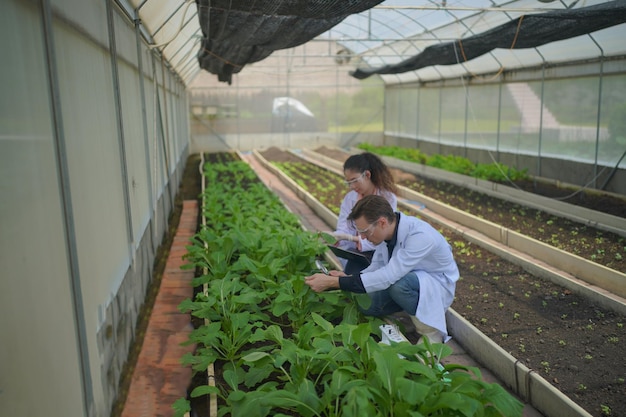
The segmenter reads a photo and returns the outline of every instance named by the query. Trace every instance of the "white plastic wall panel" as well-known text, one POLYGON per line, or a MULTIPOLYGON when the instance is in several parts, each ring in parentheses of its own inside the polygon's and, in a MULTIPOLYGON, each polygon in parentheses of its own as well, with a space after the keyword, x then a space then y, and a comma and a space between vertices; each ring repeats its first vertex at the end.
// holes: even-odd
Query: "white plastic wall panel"
POLYGON ((189 139, 188 127, 189 111, 189 104, 186 97, 186 93, 184 88, 177 79, 174 86, 175 88, 175 105, 173 115, 174 136, 177 146, 177 162, 183 156, 183 152, 187 146, 189 139))
POLYGON ((436 89, 420 88, 418 98, 419 102, 418 109, 418 135, 420 140, 427 140, 433 142, 438 142, 439 138, 441 111, 440 112, 441 101, 440 90, 436 89))
POLYGON ((134 243, 134 249, 136 249, 150 219, 151 213, 151 204, 149 196, 151 192, 152 180, 151 176, 152 170, 148 171, 147 164, 149 156, 146 152, 146 144, 141 104, 142 96, 139 86, 137 70, 121 62, 118 69, 120 84, 120 90, 123 114, 124 143, 125 145, 130 198, 134 243))
POLYGON ((136 33, 133 25, 126 17, 121 15, 117 8, 113 7, 114 12, 113 15, 115 34, 116 48, 116 52, 118 56, 118 60, 121 59, 129 63, 134 67, 138 66, 136 39, 136 33))
MULTIPOLYGON (((601 115, 600 126, 608 126, 610 118, 612 114, 620 114, 616 108, 621 106, 622 110, 626 105, 623 98, 626 97, 626 74, 608 76, 603 79, 602 90, 601 115)), ((609 145, 617 139, 609 137, 609 139, 600 142, 598 151, 599 157, 599 162, 607 164, 611 167, 616 166, 621 156, 619 152, 614 151, 615 147, 609 145)), ((619 162, 619 167, 623 169, 626 168, 626 157, 619 162)), ((622 138, 622 148, 624 147, 622 138)))
POLYGON ((400 93, 399 104, 399 129, 406 137, 415 138, 417 137, 417 97, 416 88, 403 88, 400 93))
POLYGON ((500 84, 489 84, 487 85, 473 86, 465 90, 468 97, 467 145, 472 147, 494 149, 497 147, 498 126, 499 92, 500 84))
POLYGON ((172 117, 174 109, 174 101, 171 88, 172 84, 170 73, 166 71, 165 76, 165 85, 163 106, 162 112, 164 119, 164 128, 166 133, 167 153, 170 173, 174 173, 176 166, 175 166, 178 154, 177 152, 175 139, 174 137, 172 117))
POLYGON ((541 147, 541 154, 545 156, 554 156, 567 159, 582 160, 593 160, 595 155, 595 146, 597 131, 595 127, 598 116, 599 79, 595 78, 579 78, 577 79, 548 80, 544 83, 543 90, 544 105, 542 109, 543 113, 541 147), (588 144, 582 147, 577 144, 579 140, 588 144))
POLYGON ((167 73, 166 77, 167 93, 167 105, 164 113, 167 117, 166 124, 168 145, 169 144, 170 173, 174 172, 176 168, 176 164, 180 153, 179 147, 177 141, 177 133, 175 130, 175 123, 174 121, 177 103, 172 89, 174 85, 171 74, 167 73))
POLYGON ((0 413, 4 416, 80 416, 84 414, 74 315, 73 315, 69 268, 59 181, 59 169, 55 152, 53 126, 51 118, 49 86, 45 69, 44 35, 41 30, 41 16, 32 3, 19 0, 4 0, 0 6, 0 45, 4 58, 0 68, 0 188, 2 195, 0 206, 0 268, 3 272, 0 281, 0 338, 0 413))
MULTIPOLYGON (((500 102, 500 125, 499 150, 505 152, 516 153, 521 149, 521 145, 525 140, 525 133, 522 132, 522 114, 518 100, 513 95, 506 85, 503 85, 500 102)), ((536 141, 534 141, 535 153, 538 148, 536 141)), ((525 154, 528 152, 522 152, 525 154)))
MULTIPOLYGON (((96 335, 104 323, 104 312, 117 291, 130 264, 130 254, 124 197, 124 184, 118 138, 115 102, 113 93, 110 57, 104 50, 76 32, 64 26, 55 26, 55 45, 58 55, 58 70, 72 198, 78 255, 87 335, 96 335)), ((99 375, 103 365, 95 337, 89 337, 88 345, 96 406, 103 412, 107 407, 101 382, 107 380, 99 375)))
POLYGON ((148 123, 149 137, 151 149, 151 165, 153 170, 154 190, 153 197, 157 202, 162 195, 167 180, 166 171, 166 163, 164 151, 165 147, 164 134, 165 124, 163 110, 163 90, 161 81, 161 62, 157 59, 150 58, 151 66, 157 67, 155 69, 156 78, 151 74, 151 81, 145 84, 146 92, 146 103, 148 115, 148 123))
POLYGON ((505 84, 507 95, 503 94, 501 114, 501 135, 500 140, 501 150, 506 150, 516 154, 537 155, 539 151, 540 116, 541 106, 539 101, 541 97, 536 92, 541 90, 541 81, 534 81, 535 82, 505 84), (521 93, 518 92, 521 87, 521 93))
POLYGON ((144 68, 144 73, 148 73, 144 79, 146 117, 147 121, 148 151, 149 151, 150 175, 152 186, 153 207, 156 202, 162 193, 164 181, 163 182, 164 170, 162 160, 161 143, 159 138, 157 126, 156 89, 152 75, 153 60, 149 54, 144 54, 145 58, 143 62, 144 68))
POLYGON ((466 96, 464 87, 451 87, 449 88, 443 88, 441 92, 442 94, 441 103, 442 107, 441 134, 440 138, 442 143, 460 145, 464 145, 464 135, 466 112, 466 96))
POLYGON ((177 134, 176 139, 179 144, 179 157, 182 156, 183 151, 187 148, 189 141, 190 134, 189 131, 189 109, 190 107, 185 86, 181 82, 177 81, 176 87, 177 95, 176 107, 177 111, 175 115, 176 129, 177 134))
POLYGON ((385 105, 385 131, 395 133, 399 132, 399 121, 398 116, 400 113, 400 97, 401 89, 392 89, 386 90, 385 105))
POLYGON ((101 0, 49 0, 54 13, 62 16, 81 31, 86 34, 95 39, 95 41, 101 45, 109 47, 109 37, 107 23, 107 19, 106 2, 101 0))

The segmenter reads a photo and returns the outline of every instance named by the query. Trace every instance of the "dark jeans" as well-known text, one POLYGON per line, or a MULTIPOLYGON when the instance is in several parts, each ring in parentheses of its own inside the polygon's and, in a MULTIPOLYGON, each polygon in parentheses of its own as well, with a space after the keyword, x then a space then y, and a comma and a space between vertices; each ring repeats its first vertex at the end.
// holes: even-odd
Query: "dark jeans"
POLYGON ((380 317, 403 311, 411 315, 415 315, 419 299, 420 291, 420 286, 418 277, 414 272, 410 272, 388 288, 384 290, 370 293, 371 304, 368 309, 362 310, 363 314, 373 316, 380 317))

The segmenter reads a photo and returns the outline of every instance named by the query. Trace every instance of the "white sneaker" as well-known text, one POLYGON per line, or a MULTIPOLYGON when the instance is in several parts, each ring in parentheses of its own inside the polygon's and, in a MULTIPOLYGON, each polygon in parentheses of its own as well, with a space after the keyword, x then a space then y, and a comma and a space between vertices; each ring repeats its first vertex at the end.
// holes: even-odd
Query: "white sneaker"
POLYGON ((411 316, 411 319, 418 333, 422 335, 419 339, 417 343, 423 343, 423 338, 424 336, 428 337, 430 343, 443 343, 443 337, 440 332, 436 328, 429 326, 418 320, 415 316, 411 316))

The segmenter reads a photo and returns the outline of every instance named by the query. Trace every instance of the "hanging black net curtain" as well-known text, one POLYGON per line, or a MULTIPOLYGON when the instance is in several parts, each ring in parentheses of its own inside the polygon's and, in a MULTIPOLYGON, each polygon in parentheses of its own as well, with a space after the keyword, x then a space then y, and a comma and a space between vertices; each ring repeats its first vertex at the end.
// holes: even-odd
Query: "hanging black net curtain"
POLYGON ((201 68, 218 76, 219 81, 231 83, 233 74, 240 72, 245 65, 263 60, 276 50, 294 47, 303 44, 336 25, 351 14, 360 13, 382 2, 383 0, 248 0, 196 0, 201 29, 203 34, 198 60, 201 68))
MULTIPOLYGON (((375 6, 384 0, 196 0, 201 29, 203 34, 198 60, 201 68, 217 76, 220 81, 231 83, 233 74, 240 72, 245 65, 265 59, 276 50, 290 48, 303 44, 338 24, 351 14, 359 13, 375 6)), ((455 41, 433 45, 426 48, 419 54, 399 63, 371 69, 358 69, 350 74, 359 80, 375 74, 397 74, 435 65, 450 65, 471 60, 496 48, 517 49, 536 47, 548 43, 582 35, 626 22, 626 0, 617 0, 593 6, 525 15, 480 34, 455 41)))
POLYGON ((358 79, 364 79, 375 74, 398 74, 434 65, 447 65, 456 64, 470 60, 497 48, 518 49, 535 47, 552 42, 579 36, 626 22, 626 0, 620 0, 593 6, 575 9, 567 9, 523 16, 480 34, 456 41, 438 44, 427 47, 419 54, 397 64, 370 69, 357 69, 349 74, 358 79))

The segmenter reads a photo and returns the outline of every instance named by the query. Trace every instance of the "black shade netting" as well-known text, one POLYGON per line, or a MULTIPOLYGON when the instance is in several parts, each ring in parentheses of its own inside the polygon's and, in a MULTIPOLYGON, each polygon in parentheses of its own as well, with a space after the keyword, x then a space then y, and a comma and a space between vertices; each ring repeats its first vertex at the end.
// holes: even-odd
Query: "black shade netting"
POLYGON ((246 64, 261 61, 276 50, 294 47, 305 43, 336 25, 348 16, 369 9, 384 0, 196 0, 200 25, 203 35, 198 57, 200 68, 218 76, 219 81, 231 83, 233 74, 239 72, 246 64))
MULTIPOLYGON (((575 9, 567 9, 523 16, 477 35, 456 41, 438 44, 427 47, 421 53, 399 63, 371 69, 357 69, 350 74, 357 79, 364 79, 375 74, 397 74, 435 65, 449 65, 461 63, 480 56, 496 48, 519 49, 536 47, 552 42, 571 38, 590 33, 626 22, 626 0, 618 0, 594 6, 575 9)), ((623 40, 626 42, 626 32, 623 40)))

